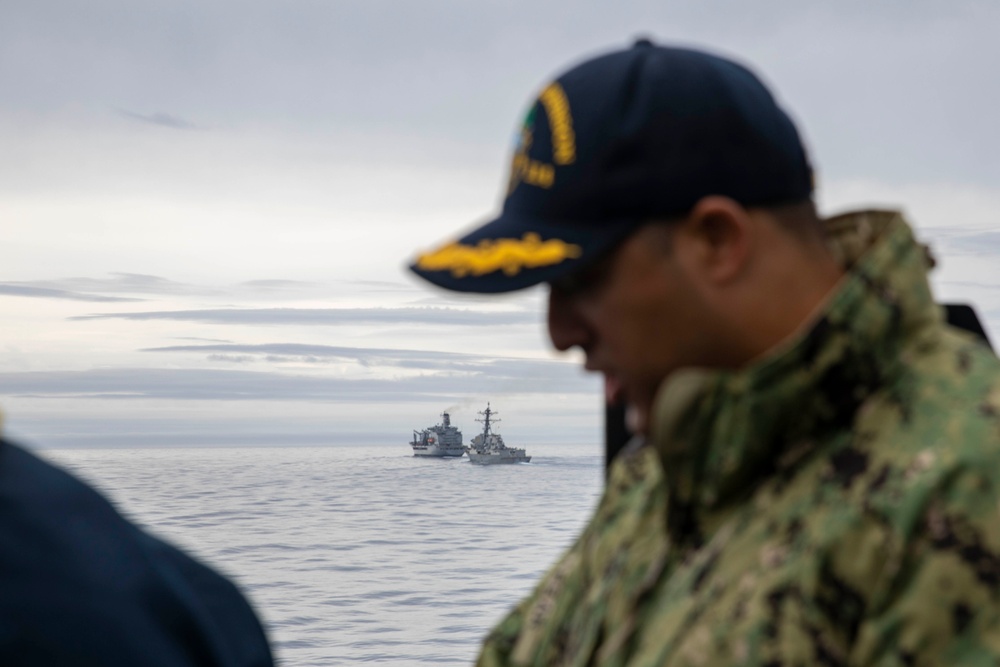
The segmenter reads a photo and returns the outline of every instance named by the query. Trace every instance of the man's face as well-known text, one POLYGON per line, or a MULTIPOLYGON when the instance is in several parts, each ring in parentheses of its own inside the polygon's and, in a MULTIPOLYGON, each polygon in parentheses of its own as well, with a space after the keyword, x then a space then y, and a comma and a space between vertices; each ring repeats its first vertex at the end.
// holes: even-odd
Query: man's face
POLYGON ((639 432, 647 432, 650 412, 657 389, 665 377, 678 368, 698 363, 706 346, 703 328, 705 309, 699 298, 691 273, 677 249, 671 247, 671 230, 663 223, 652 223, 642 227, 625 240, 610 256, 550 285, 548 316, 549 333, 554 346, 561 351, 577 346, 586 354, 586 369, 605 374, 609 402, 626 401, 631 413, 632 428, 639 432))

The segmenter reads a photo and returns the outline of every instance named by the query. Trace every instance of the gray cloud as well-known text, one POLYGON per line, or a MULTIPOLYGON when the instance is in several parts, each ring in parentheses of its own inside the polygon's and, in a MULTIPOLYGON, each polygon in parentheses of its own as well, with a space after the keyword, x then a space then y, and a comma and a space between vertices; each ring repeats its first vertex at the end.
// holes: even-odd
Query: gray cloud
POLYGON ((284 308, 242 309, 216 309, 106 313, 75 316, 68 319, 82 320, 120 319, 138 321, 172 320, 219 324, 264 325, 333 325, 356 324, 394 324, 411 323, 451 326, 490 326, 536 324, 539 320, 539 314, 530 312, 487 312, 446 308, 355 308, 311 309, 284 308))
POLYGON ((331 363, 337 361, 353 362, 368 367, 391 367, 429 371, 444 371, 460 373, 484 373, 498 378, 535 377, 568 372, 578 376, 575 364, 558 361, 511 358, 450 352, 396 349, 363 348, 289 343, 272 343, 255 345, 233 344, 167 346, 141 350, 146 352, 195 353, 209 353, 208 360, 233 362, 264 361, 276 363, 331 363))
POLYGON ((420 359, 435 360, 482 359, 486 358, 461 353, 380 348, 367 348, 290 343, 272 343, 268 344, 223 344, 166 346, 141 349, 145 352, 213 352, 286 355, 299 356, 306 355, 330 357, 345 359, 363 359, 369 361, 376 359, 404 359, 409 360, 420 359))
POLYGON ((144 300, 133 298, 104 296, 96 294, 90 294, 53 288, 37 287, 22 283, 1 283, 0 288, 0 295, 36 298, 59 299, 92 302, 135 302, 144 300))
POLYGON ((210 354, 207 358, 211 361, 233 363, 245 363, 257 361, 259 359, 251 355, 214 354, 210 354))
MULTIPOLYGON (((336 363, 334 359, 324 357, 308 356, 298 356, 267 355, 263 357, 264 361, 272 363, 284 363, 329 364, 336 363)), ((256 360, 256 357, 249 357, 256 360)))
POLYGON ((980 231, 982 232, 955 234, 942 239, 943 244, 951 254, 983 255, 1000 255, 1000 231, 980 231))
POLYGON ((124 117, 145 123, 173 129, 188 130, 200 129, 195 124, 182 118, 167 113, 159 112, 148 114, 142 114, 122 109, 117 109, 118 113, 124 117))
POLYGON ((113 272, 106 278, 73 277, 49 280, 14 282, 8 284, 41 289, 75 292, 121 293, 155 295, 219 294, 223 292, 218 289, 177 282, 162 277, 144 274, 113 272))
POLYGON ((417 402, 439 400, 451 403, 457 398, 470 395, 557 394, 596 394, 598 384, 593 378, 585 379, 580 370, 568 364, 547 364, 528 361, 500 361, 488 368, 468 373, 437 373, 390 379, 354 379, 218 369, 173 369, 139 368, 0 373, 0 394, 21 397, 195 400, 272 400, 281 401, 322 400, 344 402, 417 402))
MULTIPOLYGON (((76 293, 135 294, 161 296, 221 297, 244 300, 268 299, 275 300, 286 300, 304 297, 329 296, 333 291, 329 285, 317 282, 283 279, 262 279, 245 281, 230 285, 203 285, 180 282, 154 275, 120 272, 111 272, 106 277, 98 278, 82 276, 30 281, 11 281, 3 284, 12 287, 22 288, 26 292, 33 290, 48 290, 54 294, 59 292, 76 293)), ((342 281, 353 292, 413 292, 417 289, 402 283, 375 281, 342 281)), ((116 299, 100 299, 95 296, 94 301, 112 301, 116 299)))

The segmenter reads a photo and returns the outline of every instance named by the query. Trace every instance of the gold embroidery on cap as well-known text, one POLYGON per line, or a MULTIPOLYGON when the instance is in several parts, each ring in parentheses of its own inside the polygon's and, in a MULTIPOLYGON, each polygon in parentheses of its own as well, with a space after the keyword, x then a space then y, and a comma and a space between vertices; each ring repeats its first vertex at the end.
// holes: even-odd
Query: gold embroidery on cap
POLYGON ((538 233, 528 232, 521 239, 507 238, 481 240, 474 246, 452 243, 432 252, 421 255, 416 262, 418 269, 429 271, 450 270, 455 277, 460 278, 468 275, 479 276, 500 270, 509 276, 514 276, 525 268, 534 268, 556 264, 568 259, 580 257, 582 250, 579 246, 556 239, 542 241, 538 233))
POLYGON ((523 182, 547 189, 551 187, 554 182, 555 173, 553 165, 533 160, 521 152, 514 156, 511 169, 513 182, 523 182))
POLYGON ((552 148, 552 163, 533 159, 528 154, 534 137, 536 105, 529 111, 520 130, 511 165, 507 195, 509 196, 521 182, 545 189, 551 188, 555 181, 555 165, 562 166, 572 164, 576 157, 575 134, 570 106, 564 90, 560 84, 554 82, 546 87, 539 96, 538 100, 549 122, 552 148))
POLYGON ((556 165, 565 165, 573 163, 575 159, 575 137, 569 103, 564 91, 558 83, 551 83, 542 93, 539 98, 545 109, 551 128, 553 151, 553 159, 556 165))

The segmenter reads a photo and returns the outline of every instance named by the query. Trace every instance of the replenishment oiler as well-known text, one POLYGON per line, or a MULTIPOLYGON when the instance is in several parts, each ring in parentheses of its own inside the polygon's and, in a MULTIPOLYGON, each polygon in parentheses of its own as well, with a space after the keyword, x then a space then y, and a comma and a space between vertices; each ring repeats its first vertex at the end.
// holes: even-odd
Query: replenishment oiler
POLYGON ((465 448, 471 463, 486 465, 490 464, 525 463, 530 461, 531 457, 526 455, 525 449, 506 447, 500 434, 491 431, 491 425, 501 420, 490 418, 499 413, 491 410, 488 402, 486 410, 478 413, 484 418, 475 420, 484 424, 483 432, 473 438, 471 445, 465 448))
POLYGON ((411 445, 415 456, 426 457, 461 457, 465 452, 462 433, 457 427, 451 425, 449 414, 445 411, 442 415, 442 423, 420 431, 414 430, 411 445))

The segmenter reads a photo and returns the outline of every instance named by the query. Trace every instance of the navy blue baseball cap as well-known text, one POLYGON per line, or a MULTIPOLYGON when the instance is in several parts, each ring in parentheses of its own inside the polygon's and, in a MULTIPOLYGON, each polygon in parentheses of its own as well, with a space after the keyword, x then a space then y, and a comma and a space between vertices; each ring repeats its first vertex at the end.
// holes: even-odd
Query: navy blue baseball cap
POLYGON ((501 215, 459 238, 418 256, 409 268, 418 275, 439 286, 456 291, 494 293, 517 290, 565 276, 608 252, 644 222, 684 214, 706 195, 725 195, 746 206, 764 206, 804 200, 812 196, 812 171, 796 127, 760 80, 742 64, 697 50, 660 46, 641 39, 631 48, 596 57, 569 70, 544 87, 520 126, 501 215))

